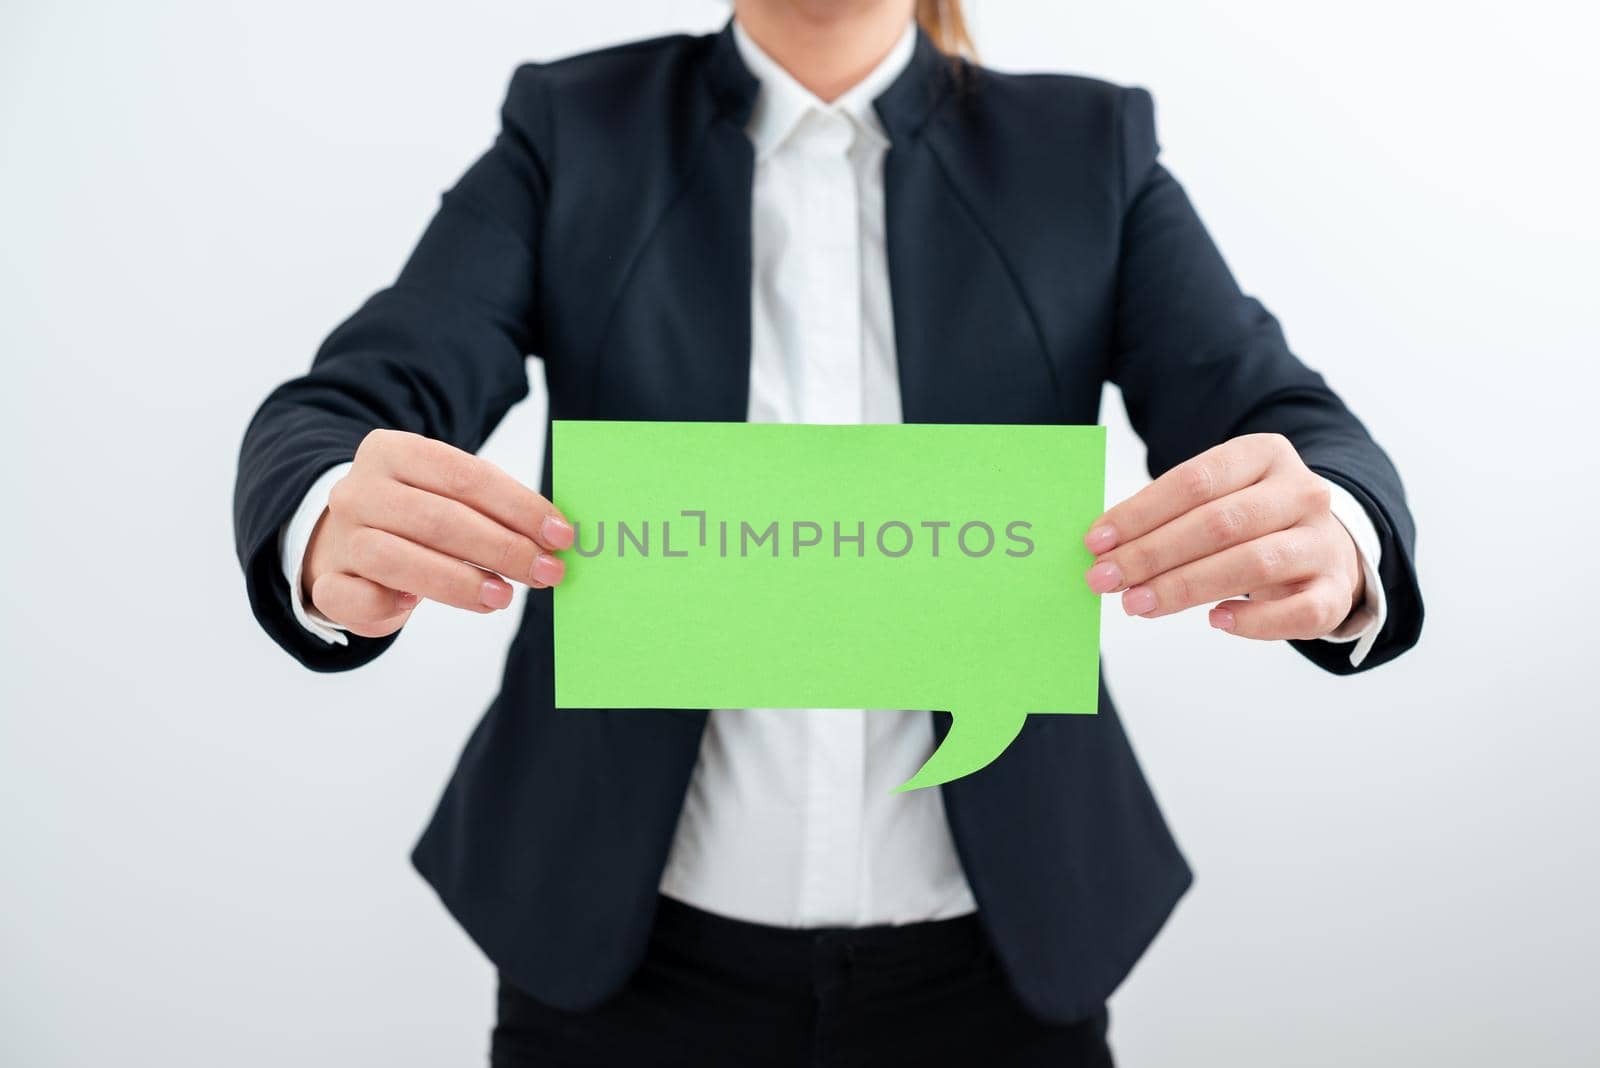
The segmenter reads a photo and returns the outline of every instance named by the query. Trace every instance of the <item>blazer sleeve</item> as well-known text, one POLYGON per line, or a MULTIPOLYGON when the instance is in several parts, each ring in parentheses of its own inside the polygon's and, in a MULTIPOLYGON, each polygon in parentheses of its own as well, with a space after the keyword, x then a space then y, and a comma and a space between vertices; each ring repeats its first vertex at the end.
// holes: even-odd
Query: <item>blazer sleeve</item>
POLYGON ((321 671, 350 669, 374 658, 393 641, 349 635, 349 645, 328 645, 297 623, 276 551, 279 532, 319 474, 352 458, 365 435, 378 427, 411 431, 475 452, 507 411, 528 393, 526 358, 539 344, 536 308, 538 245, 548 189, 544 108, 536 65, 517 70, 501 111, 501 128, 492 145, 443 196, 441 205, 393 284, 374 295, 323 342, 308 373, 281 385, 268 396, 249 424, 240 451, 234 500, 234 536, 252 610, 266 632, 303 665, 321 671))
POLYGON ((1220 442, 1245 434, 1274 431, 1288 437, 1310 468, 1349 490, 1365 507, 1378 530, 1382 548, 1380 571, 1390 615, 1360 669, 1350 666, 1347 646, 1321 641, 1291 642, 1302 654, 1332 673, 1348 674, 1390 661, 1417 642, 1424 615, 1414 562, 1415 531, 1400 479, 1389 458, 1325 381, 1292 354, 1277 321, 1256 299, 1243 295, 1180 185, 1159 161, 1151 95, 1137 88, 1121 91, 1119 109, 1123 217, 1118 271, 1111 378, 1120 387, 1132 424, 1148 446, 1148 466, 1152 477, 1220 442))

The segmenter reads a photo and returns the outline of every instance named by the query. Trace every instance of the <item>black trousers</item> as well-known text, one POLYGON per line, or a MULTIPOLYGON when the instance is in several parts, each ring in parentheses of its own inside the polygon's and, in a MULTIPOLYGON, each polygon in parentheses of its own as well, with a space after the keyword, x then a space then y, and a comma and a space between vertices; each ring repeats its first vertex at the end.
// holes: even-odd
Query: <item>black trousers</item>
POLYGON ((834 1068, 905 1065, 992 1068, 1111 1066, 1105 1011, 1074 1025, 1049 1025, 1031 1016, 1015 998, 974 916, 898 927, 816 930, 773 928, 720 918, 663 896, 643 965, 622 991, 592 1011, 573 1013, 547 1007, 501 979, 491 1057, 493 1068, 537 1068, 693 1066, 697 1068, 834 1068))

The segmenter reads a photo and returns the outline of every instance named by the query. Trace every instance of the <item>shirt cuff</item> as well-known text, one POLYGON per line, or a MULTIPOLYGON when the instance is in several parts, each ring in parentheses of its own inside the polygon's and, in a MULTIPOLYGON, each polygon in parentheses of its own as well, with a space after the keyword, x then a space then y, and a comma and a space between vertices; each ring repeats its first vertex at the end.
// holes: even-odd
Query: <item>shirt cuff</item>
POLYGON ((1363 599, 1336 630, 1322 639, 1333 643, 1354 643, 1350 658, 1351 665, 1358 668, 1370 651, 1387 617, 1386 595, 1378 574, 1382 549, 1375 525, 1363 506, 1347 489, 1331 480, 1323 479, 1330 492, 1330 513, 1344 526, 1355 544, 1363 573, 1365 589, 1363 599))
POLYGON ((305 603, 302 591, 302 575, 304 559, 311 537, 327 506, 332 487, 350 471, 352 463, 344 463, 327 470, 312 484, 295 513, 280 531, 279 542, 280 562, 289 587, 294 616, 301 626, 329 644, 346 645, 348 641, 345 630, 305 603))

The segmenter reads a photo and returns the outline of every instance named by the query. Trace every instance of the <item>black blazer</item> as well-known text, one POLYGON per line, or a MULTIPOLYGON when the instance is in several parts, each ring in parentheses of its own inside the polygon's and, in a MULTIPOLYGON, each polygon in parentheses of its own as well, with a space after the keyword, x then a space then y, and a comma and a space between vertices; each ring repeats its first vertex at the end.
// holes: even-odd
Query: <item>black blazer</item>
MULTIPOLYGON (((351 458, 364 435, 380 426, 419 432, 473 451, 527 390, 526 356, 541 357, 554 419, 744 420, 749 376, 752 149, 743 130, 758 88, 724 32, 645 41, 515 71, 497 140, 449 192, 401 274, 330 335, 309 372, 270 394, 243 439, 235 501, 237 548, 255 615, 273 639, 312 670, 349 670, 377 656, 393 639, 327 645, 297 626, 274 549, 278 532, 321 471, 351 458)), ((1289 352, 1275 319, 1237 287, 1178 184, 1159 162, 1149 94, 1078 77, 1005 75, 948 60, 920 37, 910 66, 875 104, 893 143, 885 162, 888 258, 905 420, 923 423, 1096 423, 1103 383, 1119 385, 1155 474, 1233 435, 1272 430, 1290 438, 1311 467, 1350 489, 1377 521, 1390 617, 1363 669, 1383 664, 1416 642, 1423 614, 1413 566, 1413 528, 1396 470, 1336 395, 1289 352)), ((498 696, 477 728, 412 859, 464 927, 513 982, 554 1007, 583 1009, 616 991, 639 961, 706 715, 702 711, 553 709, 550 592, 531 592, 498 696)), ((1099 717, 1036 716, 991 767, 943 787, 949 821, 983 921, 1021 999, 1041 1017, 1070 1021, 1099 1007, 1139 957, 1191 881, 1102 688, 1099 717)), ((1349 674, 1349 647, 1313 641, 1296 647, 1325 670, 1349 674)))

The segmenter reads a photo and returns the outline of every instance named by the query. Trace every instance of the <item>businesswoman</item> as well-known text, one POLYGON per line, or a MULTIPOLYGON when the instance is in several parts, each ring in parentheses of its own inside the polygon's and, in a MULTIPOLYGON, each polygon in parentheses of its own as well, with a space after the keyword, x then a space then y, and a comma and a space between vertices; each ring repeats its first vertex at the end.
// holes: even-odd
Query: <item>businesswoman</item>
POLYGON ((552 706, 551 598, 574 534, 544 479, 540 493, 472 455, 527 387, 526 357, 540 357, 555 419, 1093 424, 1104 382, 1120 386, 1156 480, 1083 532, 1096 561, 1084 581, 1142 618, 1205 607, 1217 637, 1280 640, 1339 675, 1390 661, 1416 641, 1423 613, 1412 565, 1413 527, 1394 468, 1325 382, 1291 355, 1272 316, 1240 292, 1159 153, 1148 94, 1078 77, 1001 75, 956 57, 970 51, 955 0, 740 0, 722 33, 645 41, 515 71, 496 140, 450 191, 402 272, 329 336, 309 373, 274 391, 244 437, 236 495, 236 542, 257 619, 289 653, 316 671, 353 669, 384 652, 423 600, 482 614, 507 609, 516 583, 531 589, 498 696, 471 738, 413 861, 502 975, 494 1064, 1109 1064, 1104 1006, 1190 882, 1104 691, 1098 717, 1036 717, 991 767, 939 789, 892 793, 929 755, 949 718, 929 711, 561 711, 552 706))

